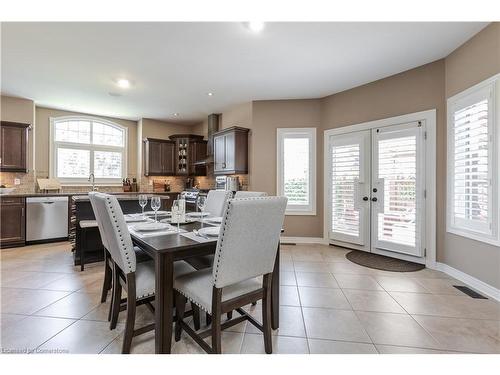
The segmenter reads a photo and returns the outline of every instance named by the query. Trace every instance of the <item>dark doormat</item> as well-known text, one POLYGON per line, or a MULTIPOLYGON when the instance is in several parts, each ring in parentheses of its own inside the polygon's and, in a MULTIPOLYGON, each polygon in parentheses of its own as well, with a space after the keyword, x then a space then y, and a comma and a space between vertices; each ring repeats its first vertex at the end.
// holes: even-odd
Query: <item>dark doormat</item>
POLYGON ((388 271, 397 272, 412 272, 424 269, 425 265, 380 255, 356 250, 354 250, 345 255, 347 259, 354 263, 371 268, 388 271))

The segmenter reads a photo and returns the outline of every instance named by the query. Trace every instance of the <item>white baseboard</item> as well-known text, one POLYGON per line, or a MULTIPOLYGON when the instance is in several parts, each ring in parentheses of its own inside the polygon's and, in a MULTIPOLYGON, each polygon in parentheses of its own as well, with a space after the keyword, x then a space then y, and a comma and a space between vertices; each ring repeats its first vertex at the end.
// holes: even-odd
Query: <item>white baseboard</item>
POLYGON ((459 280, 480 292, 495 300, 500 301, 500 290, 474 277, 469 275, 446 264, 442 263, 436 262, 436 269, 445 273, 459 280))
POLYGON ((308 244, 323 244, 328 245, 328 241, 326 239, 318 237, 286 237, 282 236, 280 240, 280 242, 285 243, 308 244))

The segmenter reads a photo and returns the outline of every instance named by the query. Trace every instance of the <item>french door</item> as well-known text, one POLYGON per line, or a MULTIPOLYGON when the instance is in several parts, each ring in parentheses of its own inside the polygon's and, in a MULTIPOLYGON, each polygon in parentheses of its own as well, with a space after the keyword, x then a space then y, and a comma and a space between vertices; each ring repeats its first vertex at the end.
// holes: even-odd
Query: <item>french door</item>
POLYGON ((419 122, 415 122, 332 136, 329 139, 329 166, 330 228, 329 235, 332 243, 360 250, 421 262, 425 262, 423 249, 424 235, 422 223, 425 212, 424 196, 425 188, 425 153, 424 132, 419 122))

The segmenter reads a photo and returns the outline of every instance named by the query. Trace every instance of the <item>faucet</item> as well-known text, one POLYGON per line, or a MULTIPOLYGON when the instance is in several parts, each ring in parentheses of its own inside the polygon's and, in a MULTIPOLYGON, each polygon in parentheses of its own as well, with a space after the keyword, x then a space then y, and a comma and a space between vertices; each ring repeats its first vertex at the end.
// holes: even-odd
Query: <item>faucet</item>
POLYGON ((91 181, 92 187, 92 191, 97 191, 97 188, 95 186, 95 178, 94 173, 90 173, 88 180, 90 183, 91 181))

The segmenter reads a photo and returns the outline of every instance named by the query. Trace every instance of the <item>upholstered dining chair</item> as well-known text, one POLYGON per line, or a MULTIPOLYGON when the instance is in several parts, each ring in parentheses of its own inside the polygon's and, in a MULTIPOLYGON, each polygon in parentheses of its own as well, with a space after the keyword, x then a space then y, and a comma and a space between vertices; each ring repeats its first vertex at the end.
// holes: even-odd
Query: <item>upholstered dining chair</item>
MULTIPOLYGON (((109 292, 113 286, 113 260, 110 255, 108 248, 107 237, 104 233, 104 226, 101 220, 101 215, 98 215, 98 207, 95 200, 95 195, 98 192, 89 192, 88 194, 91 205, 93 209, 104 250, 104 265, 105 269, 104 273, 104 277, 101 295, 101 303, 105 303, 109 292)), ((134 250, 137 262, 149 261, 152 259, 137 246, 134 246, 134 250)), ((111 321, 112 306, 111 302, 108 314, 108 321, 111 321)))
POLYGON ((175 327, 175 340, 179 341, 183 329, 208 353, 221 353, 221 330, 244 321, 248 320, 264 333, 265 353, 272 353, 271 330, 271 303, 270 299, 272 274, 287 202, 287 197, 259 197, 228 200, 218 239, 213 268, 200 270, 175 279, 177 321, 175 327), (190 300, 211 315, 212 327, 202 332, 198 333, 183 321, 186 300, 190 300), (259 299, 263 300, 262 313, 262 324, 260 324, 240 307, 259 299), (221 315, 235 309, 241 316, 221 324, 221 315), (212 346, 202 339, 211 336, 212 346))
POLYGON ((234 198, 241 198, 260 197, 264 197, 268 195, 266 192, 247 191, 237 191, 234 196, 234 198))
POLYGON ((207 195, 205 207, 204 211, 208 213, 212 216, 222 216, 224 211, 225 204, 232 196, 232 192, 223 190, 210 190, 207 195))
MULTIPOLYGON (((122 353, 129 353, 133 337, 154 329, 154 323, 135 330, 136 306, 146 304, 153 312, 154 310, 151 304, 155 294, 155 270, 153 261, 137 263, 135 253, 130 234, 117 198, 108 194, 94 193, 94 201, 96 208, 96 213, 99 218, 98 225, 102 226, 101 232, 106 238, 104 242, 113 261, 113 295, 111 324, 112 328, 116 327, 118 316, 122 306, 122 287, 127 291, 126 306, 127 315, 122 349, 122 353)), ((174 263, 174 276, 178 276, 187 274, 195 270, 186 263, 182 261, 174 263)))

